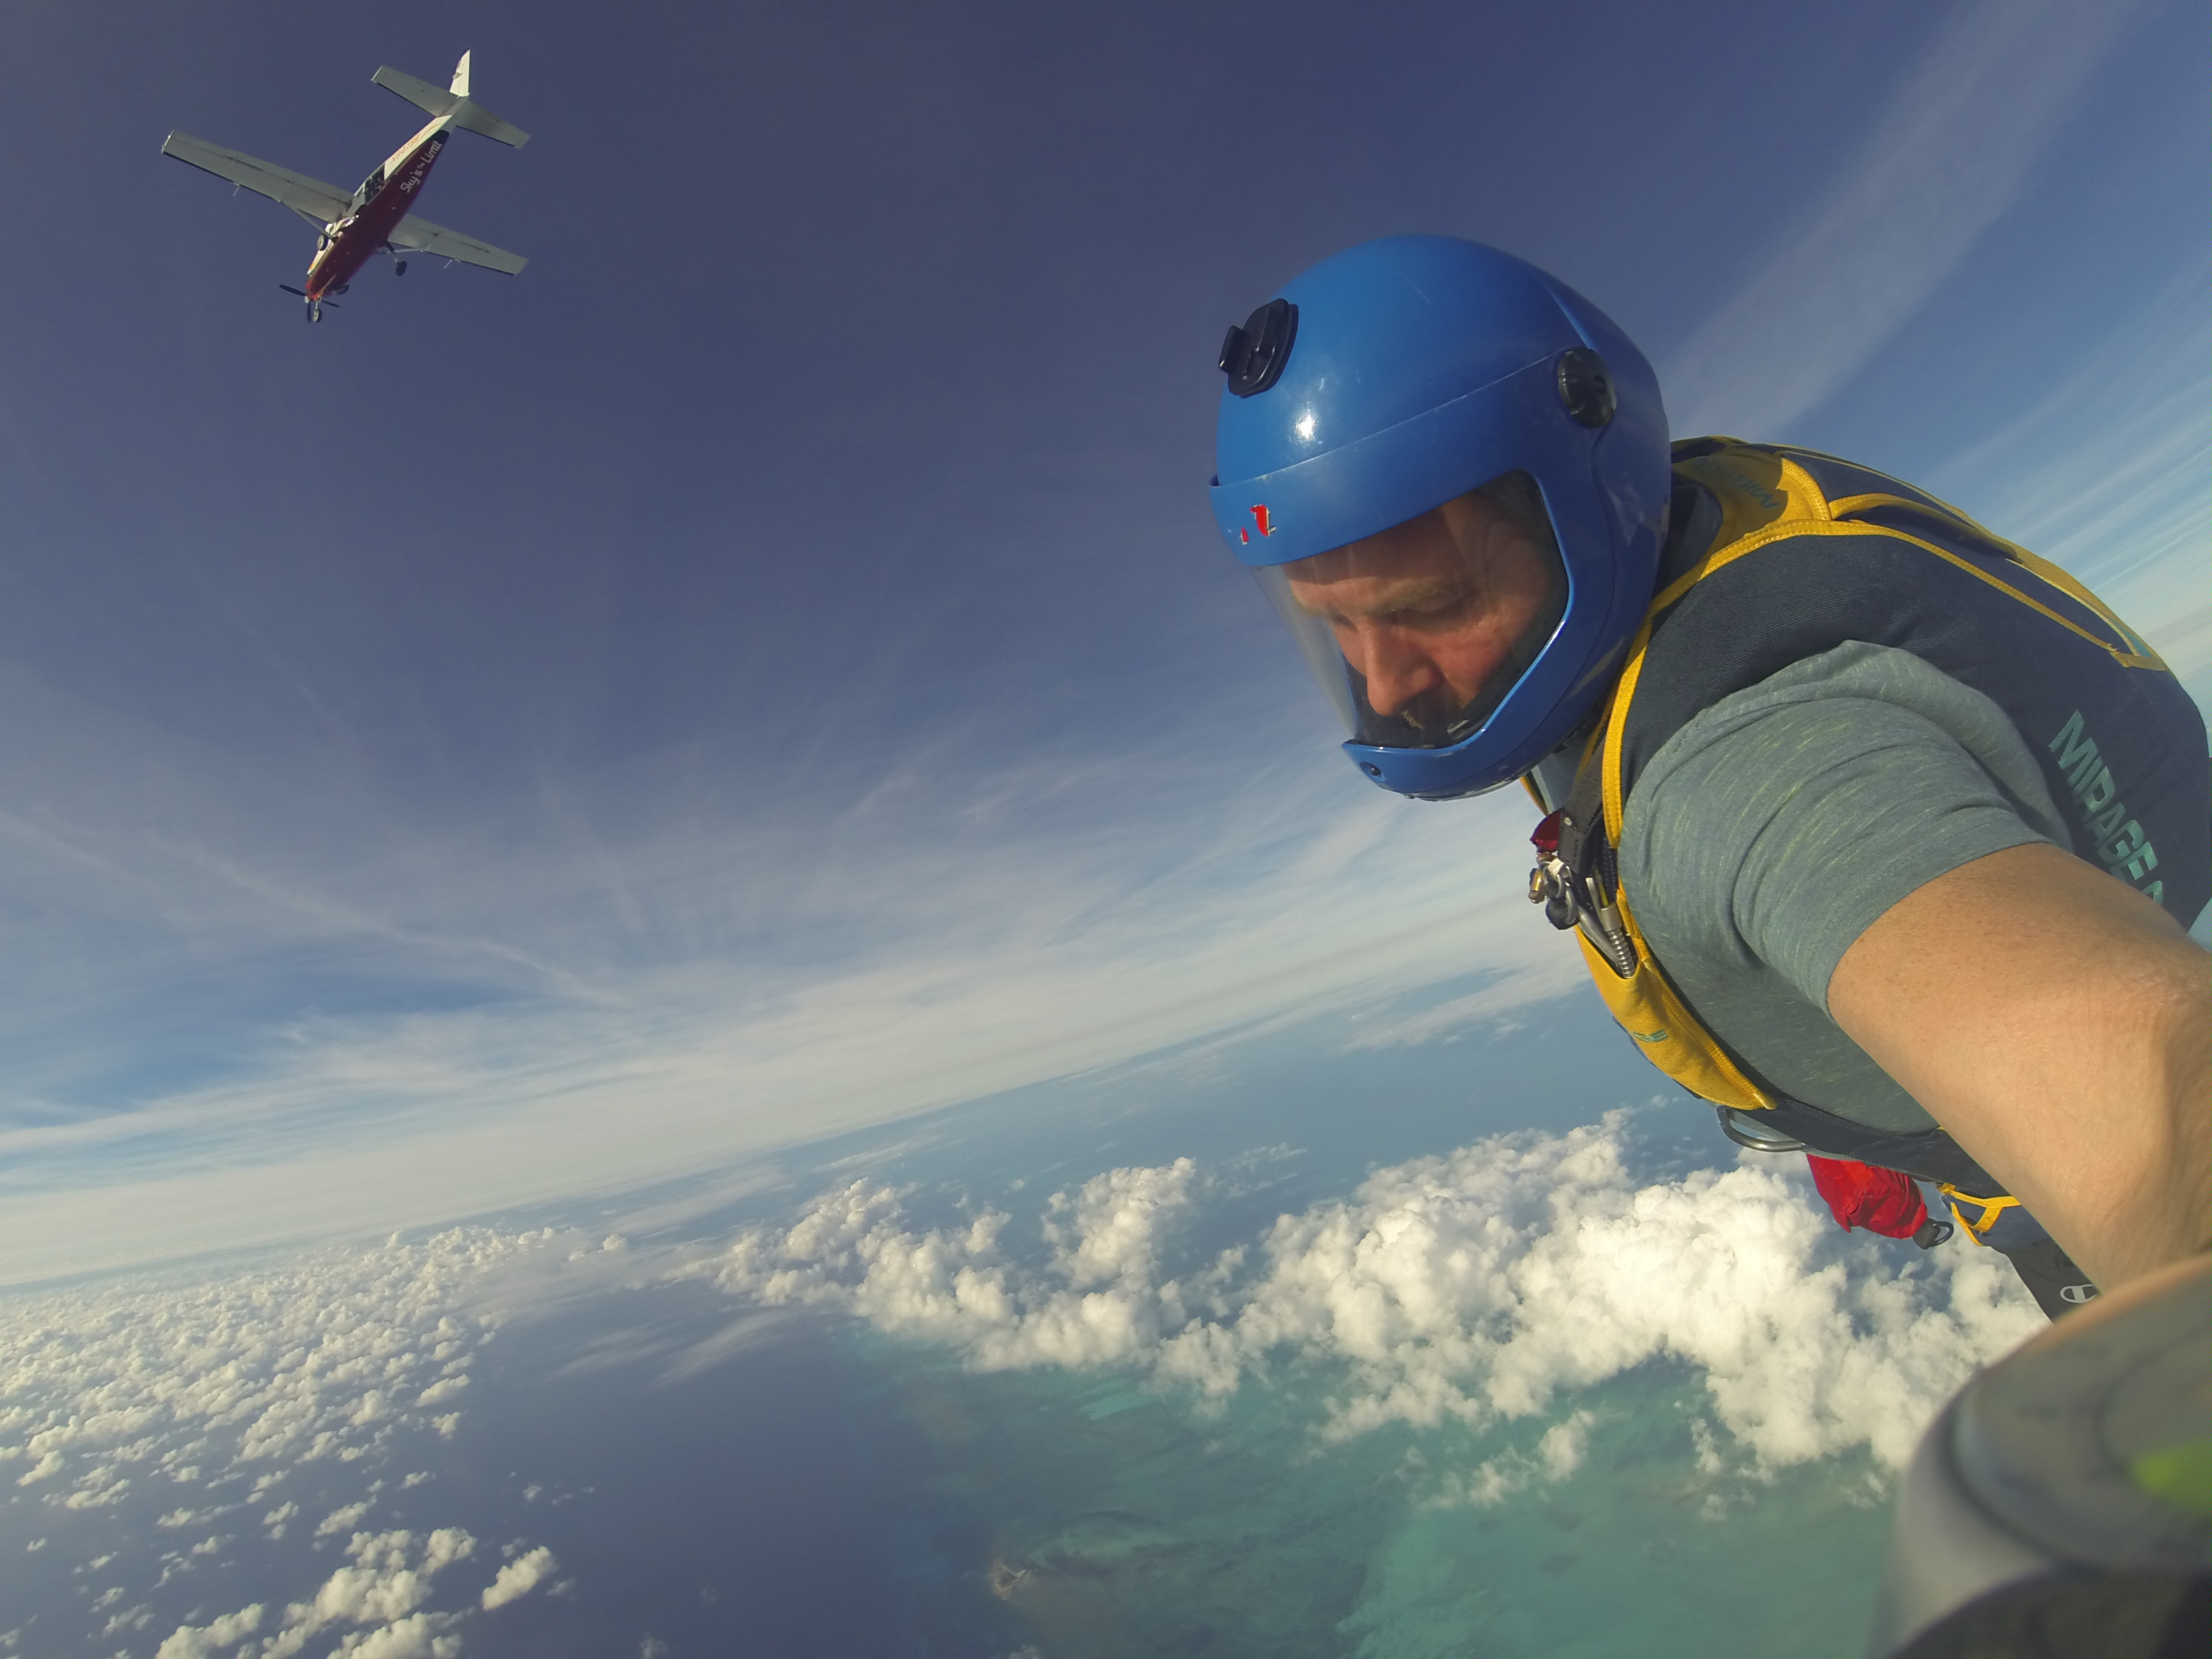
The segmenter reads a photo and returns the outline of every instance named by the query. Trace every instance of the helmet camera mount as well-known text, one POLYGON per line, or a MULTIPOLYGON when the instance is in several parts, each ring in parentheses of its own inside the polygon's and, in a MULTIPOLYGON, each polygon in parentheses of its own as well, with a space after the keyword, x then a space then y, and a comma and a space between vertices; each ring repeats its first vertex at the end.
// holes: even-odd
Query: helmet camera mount
POLYGON ((1597 351, 1585 348, 1575 348, 1562 353, 1558 362, 1557 385, 1560 404, 1574 422, 1587 428, 1600 428, 1610 423, 1617 409, 1617 396, 1604 359, 1597 351))
POLYGON ((1231 325, 1224 339, 1218 366, 1228 377, 1227 391, 1240 398, 1251 398, 1271 388, 1282 377, 1297 331, 1298 308, 1285 299, 1277 298, 1255 310, 1242 326, 1231 325))

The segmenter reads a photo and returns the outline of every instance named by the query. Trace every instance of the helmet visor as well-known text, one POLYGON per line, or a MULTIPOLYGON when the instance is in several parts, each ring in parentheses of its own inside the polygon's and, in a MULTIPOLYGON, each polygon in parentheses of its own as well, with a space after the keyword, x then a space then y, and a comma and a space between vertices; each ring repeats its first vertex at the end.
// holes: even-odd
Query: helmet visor
POLYGON ((1352 740, 1387 748, 1439 749, 1460 744, 1478 732, 1553 639, 1565 612, 1569 584, 1549 518, 1533 478, 1517 471, 1373 536, 1290 563, 1258 568, 1254 574, 1290 629, 1352 740))

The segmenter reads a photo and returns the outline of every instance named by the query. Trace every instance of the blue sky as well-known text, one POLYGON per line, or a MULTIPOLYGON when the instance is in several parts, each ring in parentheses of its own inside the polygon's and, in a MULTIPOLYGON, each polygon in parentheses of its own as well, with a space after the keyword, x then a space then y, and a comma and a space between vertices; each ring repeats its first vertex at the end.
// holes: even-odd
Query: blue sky
POLYGON ((7 21, 15 259, 0 276, 0 676, 10 717, 0 729, 0 1252, 15 1279, 256 1239, 415 1224, 698 1166, 1262 1022, 1336 1018, 1486 969, 1497 983, 1401 1026, 1408 1042, 1573 986, 1573 965, 1521 902, 1521 805, 1413 805, 1359 782, 1279 626, 1214 540, 1205 504, 1220 331, 1311 260, 1374 234, 1438 230, 1496 242, 1550 267, 1611 312, 1657 362, 1676 428, 1813 443, 1911 477, 2097 582, 2206 700, 2212 689, 2206 33, 2201 6, 1986 1, 1948 6, 732 8, 19 6, 7 21), (172 127, 349 185, 420 119, 368 78, 380 63, 435 80, 471 48, 479 100, 535 135, 524 151, 458 139, 425 191, 428 217, 532 258, 517 279, 421 260, 402 283, 374 267, 319 329, 283 295, 312 252, 306 226, 158 155, 172 127))

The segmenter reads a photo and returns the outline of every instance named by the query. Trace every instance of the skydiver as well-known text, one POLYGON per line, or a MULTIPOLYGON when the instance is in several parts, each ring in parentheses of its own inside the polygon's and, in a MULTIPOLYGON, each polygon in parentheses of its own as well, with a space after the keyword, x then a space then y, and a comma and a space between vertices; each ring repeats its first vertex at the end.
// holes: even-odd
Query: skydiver
POLYGON ((1828 455, 1715 437, 1673 442, 1652 368, 1613 323, 1557 279, 1495 249, 1443 237, 1395 237, 1358 246, 1307 270, 1227 336, 1212 501, 1219 528, 1290 626, 1346 731, 1346 752, 1375 783, 1426 800, 1469 796, 1521 781, 1542 811, 1530 895, 1577 943, 1607 1007, 1655 1066, 1715 1108, 1745 1144, 1808 1152, 1840 1218, 1881 1212, 1884 1231, 1935 1242, 1917 1182, 1936 1188, 1962 1231, 2008 1255, 2048 1316, 2212 1245, 2212 1006, 2206 953, 2184 931, 2212 895, 2212 781, 2203 716, 2151 648, 2070 576, 1910 485, 1828 455), (1872 1207, 1852 1211, 1832 1188, 1856 1181, 1872 1207))

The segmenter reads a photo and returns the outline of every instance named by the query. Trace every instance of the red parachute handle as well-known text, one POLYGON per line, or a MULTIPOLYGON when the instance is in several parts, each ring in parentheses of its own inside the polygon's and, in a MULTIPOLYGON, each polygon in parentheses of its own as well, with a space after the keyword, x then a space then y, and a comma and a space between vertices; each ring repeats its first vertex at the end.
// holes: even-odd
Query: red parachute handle
POLYGON ((1914 1238, 1929 1219, 1925 1204, 1915 1182, 1902 1172, 1807 1153, 1816 1187, 1838 1223, 1847 1230, 1858 1226, 1891 1238, 1914 1238))

